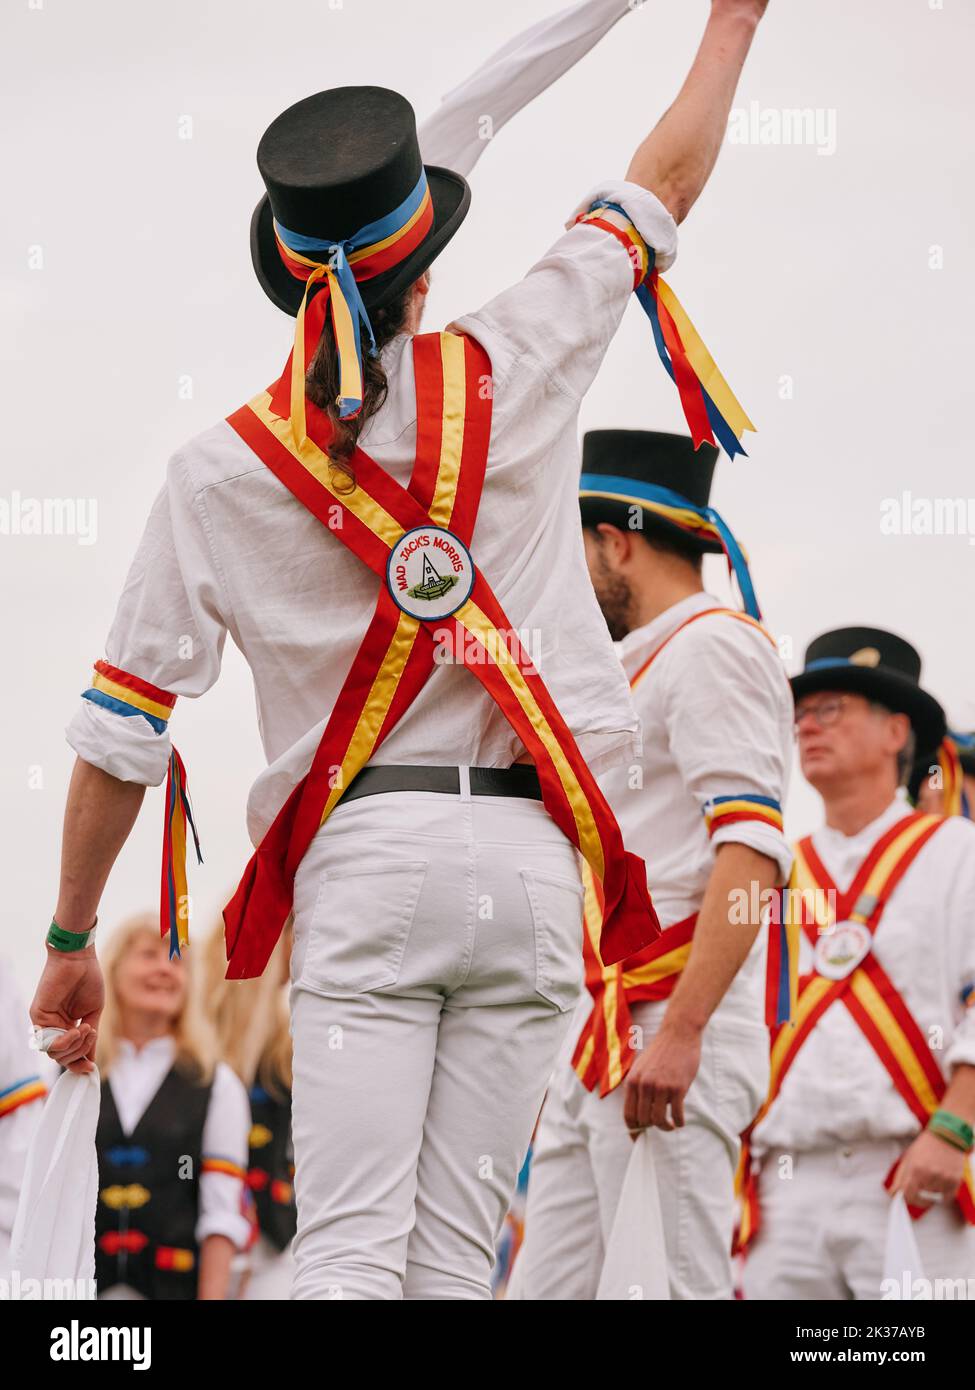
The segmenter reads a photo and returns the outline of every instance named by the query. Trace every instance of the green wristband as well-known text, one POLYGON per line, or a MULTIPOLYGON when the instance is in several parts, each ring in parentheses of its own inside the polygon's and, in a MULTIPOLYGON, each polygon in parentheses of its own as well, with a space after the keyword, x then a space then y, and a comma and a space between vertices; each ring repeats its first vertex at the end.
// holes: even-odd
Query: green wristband
POLYGON ((84 932, 73 932, 62 929, 53 919, 46 937, 46 944, 63 953, 71 953, 85 948, 94 939, 97 916, 95 922, 91 928, 84 932))
POLYGON ((955 1146, 967 1152, 971 1151, 975 1142, 975 1132, 972 1125, 950 1112, 938 1109, 932 1114, 928 1123, 928 1128, 948 1142, 954 1141, 955 1146))

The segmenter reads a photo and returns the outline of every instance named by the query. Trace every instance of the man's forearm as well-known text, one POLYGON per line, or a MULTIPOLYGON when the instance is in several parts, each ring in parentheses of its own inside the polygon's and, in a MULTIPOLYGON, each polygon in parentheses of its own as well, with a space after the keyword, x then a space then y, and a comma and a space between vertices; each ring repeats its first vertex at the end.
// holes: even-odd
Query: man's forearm
POLYGON ((219 1234, 214 1234, 204 1239, 200 1253, 200 1270, 197 1296, 198 1300, 223 1300, 227 1298, 229 1287, 232 1261, 235 1253, 235 1246, 229 1237, 219 1234))
POLYGON ((717 159, 742 68, 767 0, 713 0, 711 13, 699 50, 677 98, 636 152, 627 171, 627 179, 652 191, 665 205, 679 224, 685 217, 705 186, 717 159))
POLYGON ((752 918, 750 905, 741 922, 741 902, 761 904, 779 876, 775 861, 742 844, 731 842, 719 846, 695 929, 690 957, 674 991, 666 1013, 665 1027, 701 1031, 720 1002, 747 956, 761 924, 759 912, 752 918))
POLYGON ((103 889, 113 865, 135 822, 146 790, 144 785, 120 780, 78 758, 73 769, 64 817, 59 896, 54 916, 59 925, 67 931, 85 931, 92 925, 103 889))

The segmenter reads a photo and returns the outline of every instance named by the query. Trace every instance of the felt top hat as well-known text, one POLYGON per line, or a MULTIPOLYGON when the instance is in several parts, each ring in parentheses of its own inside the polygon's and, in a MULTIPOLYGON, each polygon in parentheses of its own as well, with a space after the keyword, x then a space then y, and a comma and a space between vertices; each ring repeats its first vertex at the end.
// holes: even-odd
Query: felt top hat
MULTIPOLYGON (((251 228, 251 252, 256 274, 269 299, 288 314, 297 315, 305 285, 283 262, 273 224, 276 220, 289 248, 302 251, 302 239, 328 244, 345 242, 376 223, 393 218, 422 183, 429 189, 430 213, 421 215, 423 230, 388 246, 383 263, 366 276, 361 259, 352 268, 367 309, 386 303, 418 278, 458 229, 469 208, 470 190, 463 176, 436 166, 422 165, 413 109, 404 96, 383 87, 335 87, 306 98, 289 107, 272 122, 260 140, 256 160, 267 190, 254 211, 251 228)), ((397 228, 391 223, 388 238, 397 228)))
POLYGON ((634 504, 643 507, 643 531, 677 535, 696 551, 722 553, 724 546, 713 529, 689 529, 671 514, 647 506, 652 497, 629 488, 615 488, 622 481, 666 489, 697 508, 707 508, 718 450, 705 442, 695 451, 691 437, 662 432, 618 429, 588 431, 583 438, 582 479, 580 489, 580 506, 583 525, 592 526, 604 521, 623 529, 632 529, 630 519, 634 504))
POLYGON ((718 513, 708 504, 718 449, 705 442, 695 449, 691 437, 652 431, 609 429, 590 431, 584 436, 580 500, 581 520, 585 527, 605 522, 624 530, 634 530, 634 508, 639 511, 639 528, 643 533, 677 536, 691 549, 700 553, 725 553, 737 580, 748 613, 758 620, 760 613, 743 551, 718 513))
POLYGON ((362 402, 361 331, 373 353, 377 350, 368 313, 402 293, 419 277, 458 229, 469 207, 470 191, 463 176, 422 162, 413 109, 403 96, 385 88, 365 86, 328 89, 295 103, 273 121, 260 140, 256 161, 268 191, 255 208, 251 224, 251 253, 257 277, 271 301, 297 319, 289 395, 293 429, 299 448, 305 437, 304 372, 319 342, 327 311, 331 313, 340 370, 339 413, 344 419, 358 415, 362 402))
POLYGON ((935 751, 946 733, 946 722, 942 706, 920 686, 921 659, 917 650, 901 637, 883 630, 866 627, 849 627, 828 632, 816 638, 806 650, 804 670, 790 680, 795 700, 820 690, 858 693, 895 711, 907 714, 915 733, 919 750, 935 751))

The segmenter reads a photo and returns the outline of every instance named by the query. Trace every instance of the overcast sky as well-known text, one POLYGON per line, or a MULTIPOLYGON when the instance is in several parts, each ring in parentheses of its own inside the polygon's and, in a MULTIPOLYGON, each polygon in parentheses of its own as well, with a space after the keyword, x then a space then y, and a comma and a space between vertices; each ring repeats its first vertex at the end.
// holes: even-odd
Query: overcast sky
MULTIPOLYGON (((62 734, 104 642, 121 584, 171 452, 271 381, 283 365, 293 324, 264 298, 249 264, 248 220, 262 189, 254 154, 262 130, 287 104, 324 87, 368 82, 401 89, 423 119, 444 92, 519 29, 558 8, 558 0, 170 0, 158 6, 103 0, 4 0, 0 25, 0 100, 4 131, 5 215, 0 224, 0 348, 6 429, 0 517, 30 499, 82 499, 78 534, 0 535, 6 673, 2 745, 4 877, 3 941, 26 995, 32 994, 56 897, 61 815, 73 755, 62 734)), ((773 0, 744 73, 730 135, 709 188, 683 228, 679 258, 668 278, 760 431, 745 438, 751 457, 719 465, 713 499, 747 547, 765 616, 797 667, 807 641, 825 628, 860 622, 894 628, 922 649, 926 681, 957 727, 975 727, 971 618, 975 517, 970 461, 973 185, 971 68, 975 15, 968 0, 773 0), (884 502, 908 492, 912 504, 963 498, 962 534, 884 534, 884 502)), ((426 327, 441 326, 524 274, 592 183, 624 172, 633 149, 676 93, 709 9, 706 0, 646 0, 573 71, 498 135, 472 176, 473 206, 464 228, 437 262, 426 327)), ((207 863, 191 875, 196 938, 217 918, 251 852, 243 821, 247 790, 263 763, 247 666, 228 641, 222 678, 201 702, 180 701, 172 726, 187 766, 207 863)), ((582 411, 582 426, 683 428, 676 395, 656 360, 645 315, 633 304, 582 411)), ((153 788, 102 900, 101 922, 157 905, 163 791, 153 788)), ((818 822, 819 800, 795 775, 786 829, 804 834, 818 822)))

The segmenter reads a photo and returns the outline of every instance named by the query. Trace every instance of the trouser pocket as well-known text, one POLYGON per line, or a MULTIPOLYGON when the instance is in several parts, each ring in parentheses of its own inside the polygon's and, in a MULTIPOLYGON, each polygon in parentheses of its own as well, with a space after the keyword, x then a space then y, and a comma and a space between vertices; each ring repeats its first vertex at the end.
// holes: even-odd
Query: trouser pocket
POLYGON ((320 992, 356 993, 389 987, 397 983, 429 860, 393 860, 347 870, 329 870, 322 873, 297 986, 320 992))
POLYGON ((522 869, 521 874, 529 904, 534 933, 535 991, 563 1012, 575 1006, 584 981, 582 949, 583 891, 581 881, 569 879, 532 869, 522 869))

